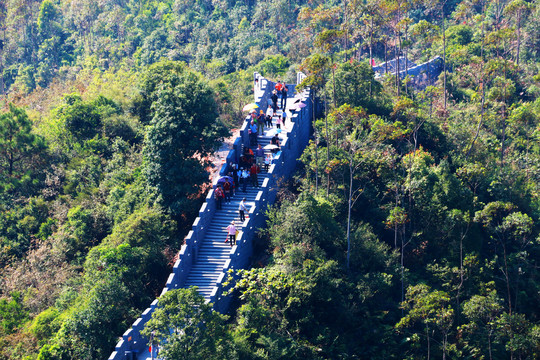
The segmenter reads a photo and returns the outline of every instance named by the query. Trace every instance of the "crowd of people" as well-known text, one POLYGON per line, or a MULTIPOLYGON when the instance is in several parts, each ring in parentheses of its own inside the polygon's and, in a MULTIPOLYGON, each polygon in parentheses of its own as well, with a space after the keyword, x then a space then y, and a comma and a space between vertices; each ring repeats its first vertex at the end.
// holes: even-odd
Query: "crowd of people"
MULTIPOLYGON (((273 117, 276 116, 276 130, 286 126, 287 114, 285 110, 287 102, 288 90, 287 86, 280 81, 277 82, 270 98, 272 105, 267 107, 266 113, 262 110, 258 111, 252 110, 247 128, 251 147, 256 147, 254 152, 250 147, 245 146, 237 164, 230 164, 228 176, 224 177, 224 181, 219 182, 214 192, 214 196, 216 201, 216 208, 222 210, 222 202, 231 202, 231 194, 235 195, 239 190, 241 186, 242 192, 246 193, 248 184, 256 188, 260 187, 258 176, 262 169, 268 171, 269 163, 265 159, 266 154, 260 143, 259 145, 256 137, 264 135, 265 128, 273 129, 273 117), (276 113, 279 109, 283 110, 280 115, 276 113), (280 99, 280 106, 277 105, 280 99)), ((235 242, 237 231, 233 220, 227 228, 227 238, 225 242, 229 242, 232 247, 235 242)), ((276 131, 271 140, 272 147, 271 152, 275 153, 280 150, 281 143, 276 131)), ((246 198, 243 198, 238 207, 241 222, 245 221, 245 214, 247 211, 246 198)))
POLYGON ((248 127, 248 131, 250 135, 250 146, 257 146, 257 135, 263 135, 266 128, 270 129, 273 128, 272 118, 276 116, 276 128, 279 129, 286 126, 287 114, 285 110, 287 102, 288 91, 288 87, 280 81, 278 81, 274 89, 270 98, 272 105, 267 107, 266 112, 259 110, 259 112, 252 110, 248 127), (280 109, 282 109, 281 115, 276 112, 280 109), (281 98, 280 105, 278 107, 278 102, 281 98))

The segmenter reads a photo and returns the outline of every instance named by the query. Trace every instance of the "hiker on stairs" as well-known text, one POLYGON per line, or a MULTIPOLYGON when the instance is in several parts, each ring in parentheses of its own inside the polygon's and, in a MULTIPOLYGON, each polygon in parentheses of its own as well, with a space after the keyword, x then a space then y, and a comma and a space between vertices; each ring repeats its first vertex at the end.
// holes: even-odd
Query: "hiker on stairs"
POLYGON ((255 163, 251 166, 250 170, 250 174, 253 187, 259 187, 258 180, 258 173, 260 172, 260 168, 258 167, 256 163, 255 163))
POLYGON ((288 91, 287 85, 283 84, 281 99, 281 108, 285 111, 287 101, 288 91))
POLYGON ((214 192, 214 196, 216 201, 217 206, 216 206, 218 210, 221 210, 222 208, 222 201, 224 197, 224 194, 220 186, 217 186, 214 192))
POLYGON ((260 143, 255 151, 256 159, 256 163, 261 169, 264 164, 264 159, 265 155, 264 150, 261 145, 260 143))
POLYGON ((229 226, 227 228, 228 235, 228 239, 225 240, 225 243, 229 242, 231 247, 235 245, 236 239, 236 233, 237 231, 233 220, 229 226))
POLYGON ((241 172, 242 189, 243 192, 245 193, 247 190, 247 186, 248 180, 250 175, 248 170, 247 169, 243 169, 241 172))
POLYGON ((242 224, 245 220, 245 213, 247 210, 246 203, 245 205, 246 198, 243 198, 239 205, 239 211, 240 219, 242 222, 242 224))
POLYGON ((223 185, 224 192, 225 202, 230 202, 231 200, 231 190, 232 186, 228 179, 227 178, 225 182, 223 185))

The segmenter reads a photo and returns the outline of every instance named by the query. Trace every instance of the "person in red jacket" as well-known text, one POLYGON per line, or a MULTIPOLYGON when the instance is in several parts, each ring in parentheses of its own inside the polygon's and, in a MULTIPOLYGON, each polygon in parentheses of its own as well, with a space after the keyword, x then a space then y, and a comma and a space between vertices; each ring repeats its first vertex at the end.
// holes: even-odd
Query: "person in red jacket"
POLYGON ((278 97, 282 99, 282 93, 284 86, 281 81, 278 81, 276 85, 275 84, 275 89, 277 93, 278 97))
POLYGON ((214 191, 214 195, 216 202, 216 206, 218 210, 221 210, 222 208, 222 202, 224 195, 223 191, 219 185, 214 191))
POLYGON ((281 81, 278 81, 275 86, 275 88, 279 95, 280 93, 281 95, 281 91, 282 91, 284 86, 281 81))
POLYGON ((226 179, 224 185, 223 183, 223 188, 226 202, 230 202, 231 198, 231 194, 232 186, 228 179, 226 179))
POLYGON ((258 167, 256 163, 255 163, 251 166, 250 171, 250 175, 253 187, 259 187, 257 174, 260 172, 260 168, 258 167))

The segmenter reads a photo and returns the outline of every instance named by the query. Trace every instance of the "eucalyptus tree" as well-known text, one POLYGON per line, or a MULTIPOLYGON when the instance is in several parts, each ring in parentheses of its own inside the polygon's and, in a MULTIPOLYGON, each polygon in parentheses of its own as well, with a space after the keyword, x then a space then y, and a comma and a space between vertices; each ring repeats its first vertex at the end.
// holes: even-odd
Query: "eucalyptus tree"
POLYGON ((519 264, 515 263, 520 260, 519 254, 532 246, 536 241, 533 237, 533 221, 531 217, 517 210, 515 206, 511 203, 499 201, 487 203, 482 210, 476 212, 474 220, 484 226, 489 235, 496 254, 502 258, 502 264, 497 258, 497 264, 504 278, 508 309, 508 312, 511 316, 516 304, 518 297, 518 284, 519 264), (513 303, 513 293, 517 294, 513 303))
POLYGON ((504 12, 507 15, 514 17, 515 24, 516 30, 516 53, 515 60, 516 58, 516 63, 519 67, 520 58, 521 38, 521 31, 522 27, 523 19, 531 9, 533 5, 523 0, 513 0, 505 7, 504 12))

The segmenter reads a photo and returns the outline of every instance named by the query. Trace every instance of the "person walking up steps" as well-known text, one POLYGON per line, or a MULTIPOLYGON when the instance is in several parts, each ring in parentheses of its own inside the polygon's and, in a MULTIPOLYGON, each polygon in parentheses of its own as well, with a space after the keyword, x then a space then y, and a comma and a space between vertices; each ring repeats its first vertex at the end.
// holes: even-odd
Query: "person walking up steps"
POLYGON ((216 202, 216 206, 218 210, 221 210, 222 208, 222 202, 224 195, 224 194, 220 186, 219 186, 215 189, 214 194, 214 195, 216 202))
POLYGON ((227 175, 233 178, 232 187, 233 191, 233 195, 237 195, 236 194, 239 190, 239 178, 238 169, 236 165, 237 164, 230 164, 231 169, 232 171, 227 175))
POLYGON ((277 104, 278 100, 277 92, 278 91, 274 90, 272 92, 271 98, 270 96, 272 102, 273 106, 272 106, 274 114, 275 114, 278 108, 277 104))
POLYGON ((231 184, 228 179, 227 179, 223 185, 225 200, 225 202, 230 202, 231 198, 231 184))
POLYGON ((258 134, 262 136, 263 134, 264 136, 264 125, 266 121, 266 117, 262 110, 261 109, 260 114, 257 119, 258 134))
POLYGON ((286 85, 284 83, 283 85, 281 101, 281 108, 285 111, 287 101, 288 89, 286 85))
POLYGON ((225 243, 229 242, 231 247, 235 245, 236 239, 236 228, 233 220, 229 226, 227 227, 228 237, 225 241, 225 243))
POLYGON ((258 130, 257 126, 253 120, 252 120, 249 127, 249 134, 250 142, 251 146, 255 146, 257 143, 257 138, 258 130))
POLYGON ((268 106, 267 108, 265 122, 265 126, 271 128, 272 128, 272 117, 274 116, 274 112, 272 106, 268 106))
POLYGON ((278 117, 276 121, 276 125, 277 129, 281 129, 282 120, 282 116, 280 115, 278 115, 278 117))
POLYGON ((284 84, 280 81, 279 80, 275 86, 275 90, 277 91, 277 95, 281 98, 281 104, 283 104, 283 92, 284 84))
POLYGON ((248 179, 250 175, 248 170, 247 169, 243 169, 240 174, 242 183, 242 191, 245 193, 247 191, 247 187, 248 179))
POLYGON ((261 145, 260 143, 255 151, 256 159, 256 163, 260 168, 263 166, 264 162, 264 158, 265 154, 264 155, 264 150, 261 145))
POLYGON ((266 116, 268 116, 273 117, 274 113, 273 108, 270 106, 267 107, 266 116))
POLYGON ((247 208, 245 204, 246 198, 243 198, 239 205, 239 211, 240 219, 243 223, 245 220, 245 213, 247 210, 247 208))
POLYGON ((251 179, 253 187, 259 187, 257 174, 260 172, 260 168, 255 163, 251 166, 250 171, 251 179))
POLYGON ((271 128, 273 127, 272 122, 272 116, 268 115, 267 114, 265 121, 266 127, 271 128))

